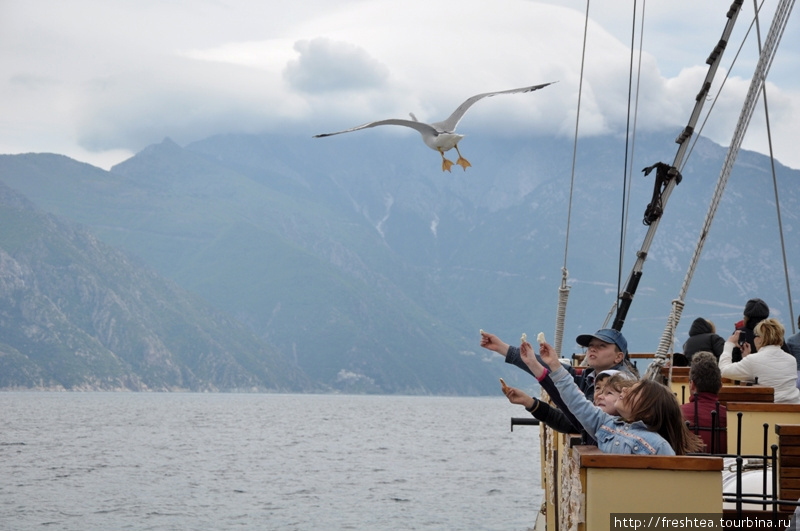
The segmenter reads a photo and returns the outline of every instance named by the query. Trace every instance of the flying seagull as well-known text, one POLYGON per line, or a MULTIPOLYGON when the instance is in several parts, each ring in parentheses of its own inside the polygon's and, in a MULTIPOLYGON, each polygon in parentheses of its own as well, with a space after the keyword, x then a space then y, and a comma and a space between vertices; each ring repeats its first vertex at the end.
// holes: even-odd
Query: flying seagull
POLYGON ((464 170, 471 165, 461 154, 458 147, 458 143, 464 136, 455 133, 456 126, 469 108, 478 101, 484 98, 502 94, 528 93, 545 87, 553 83, 543 84, 501 91, 484 93, 473 96, 464 101, 446 120, 430 124, 419 122, 413 113, 410 113, 411 120, 401 119, 387 119, 366 123, 352 128, 337 132, 314 135, 315 139, 383 125, 397 125, 409 127, 418 131, 426 145, 439 152, 442 157, 442 170, 450 172, 453 162, 445 158, 444 152, 455 148, 459 156, 456 163, 461 166, 464 170))

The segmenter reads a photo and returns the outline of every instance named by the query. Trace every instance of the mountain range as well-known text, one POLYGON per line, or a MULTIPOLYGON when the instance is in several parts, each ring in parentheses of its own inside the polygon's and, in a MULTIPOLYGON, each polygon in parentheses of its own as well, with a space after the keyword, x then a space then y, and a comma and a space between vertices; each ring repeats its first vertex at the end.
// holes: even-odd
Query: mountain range
MULTIPOLYGON (((54 154, 0 155, 3 229, 0 239, 0 388, 245 390, 428 394, 496 394, 500 375, 512 385, 529 385, 529 378, 477 344, 481 328, 516 344, 521 333, 552 335, 563 266, 568 270, 570 290, 563 355, 579 351, 573 337, 602 327, 646 231, 640 220, 652 194, 654 174, 644 177, 640 169, 659 161, 673 163, 676 131, 638 136, 632 163, 626 160, 625 139, 610 137, 580 139, 573 172, 573 141, 549 137, 467 137, 459 147, 474 166, 465 171, 442 172, 440 158, 412 135, 376 131, 319 139, 265 135, 224 135, 181 146, 166 138, 107 171, 54 154)), ((739 318, 746 299, 759 295, 791 330, 770 163, 767 157, 743 150, 737 162, 690 289, 676 342, 678 352, 694 316, 714 319, 723 337, 739 318)), ((667 206, 623 331, 633 352, 655 351, 688 266, 726 150, 700 137, 667 206)), ((791 286, 797 286, 799 172, 777 164, 776 171, 791 286)))

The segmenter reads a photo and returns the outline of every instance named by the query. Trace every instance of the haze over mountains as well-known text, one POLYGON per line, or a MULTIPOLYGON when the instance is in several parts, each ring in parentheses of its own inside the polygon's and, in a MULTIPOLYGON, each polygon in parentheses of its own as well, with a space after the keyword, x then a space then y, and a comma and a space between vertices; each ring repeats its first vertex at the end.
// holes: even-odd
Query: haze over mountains
MULTIPOLYGON (((48 153, 0 157, 0 212, 4 218, 0 254, 0 387, 91 389, 163 389, 465 394, 497 394, 497 376, 529 387, 529 378, 477 344, 480 327, 515 344, 522 332, 553 334, 565 247, 573 142, 551 138, 466 138, 460 147, 474 167, 442 174, 439 156, 422 145, 417 136, 383 131, 320 139, 249 135, 213 137, 182 147, 166 139, 107 171, 48 153)), ((600 328, 614 301, 618 277, 626 278, 646 229, 640 221, 652 193, 654 174, 643 178, 640 169, 659 161, 671 163, 677 147, 675 131, 637 138, 629 181, 632 185, 625 260, 619 265, 625 151, 623 139, 590 138, 579 142, 567 260, 571 288, 563 354, 577 352, 573 337, 600 328)), ((741 152, 691 288, 679 330, 678 351, 693 318, 700 315, 714 320, 723 336, 740 317, 745 300, 760 295, 786 325, 790 325, 769 160, 759 154, 741 152)), ((724 149, 701 138, 668 205, 623 331, 633 352, 654 351, 684 276, 724 158, 724 149)), ((798 292, 800 172, 776 166, 792 287, 798 292)))

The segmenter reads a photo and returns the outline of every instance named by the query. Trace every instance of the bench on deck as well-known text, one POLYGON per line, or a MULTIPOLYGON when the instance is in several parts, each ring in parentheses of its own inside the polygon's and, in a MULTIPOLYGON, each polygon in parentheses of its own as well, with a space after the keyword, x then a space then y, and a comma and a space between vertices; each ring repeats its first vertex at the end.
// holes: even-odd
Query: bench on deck
POLYGON ((648 456, 608 454, 601 452, 596 446, 574 446, 572 456, 579 478, 571 478, 571 488, 580 486, 583 500, 583 525, 577 528, 585 531, 610 530, 609 513, 629 513, 634 506, 637 513, 676 513, 681 514, 722 512, 722 458, 709 456, 648 456), (653 488, 658 488, 655 496, 653 488))
MULTIPOLYGON (((774 388, 722 378, 723 386, 719 393, 719 401, 723 406, 730 402, 754 402, 769 403, 774 402, 774 388)), ((691 394, 688 377, 689 367, 673 367, 672 372, 671 388, 681 404, 688 402, 691 394)), ((661 368, 662 374, 665 378, 669 378, 669 368, 661 368)))
POLYGON ((779 438, 776 432, 776 426, 800 425, 800 404, 787 404, 744 402, 728 402, 727 407, 727 421, 728 453, 737 453, 737 443, 741 442, 741 453, 747 455, 762 455, 765 451, 765 435, 766 437, 766 453, 769 454, 771 445, 779 443, 779 438), (741 434, 741 441, 737 441, 739 431, 741 434), (739 427, 739 417, 741 413, 741 427, 739 427))
MULTIPOLYGON (((774 391, 773 387, 736 385, 723 385, 719 393, 719 401, 721 405, 726 406, 730 402, 741 402, 770 403, 774 403, 774 391)), ((677 396, 679 403, 683 404, 689 402, 691 394, 689 385, 686 383, 673 382, 672 389, 677 396)))

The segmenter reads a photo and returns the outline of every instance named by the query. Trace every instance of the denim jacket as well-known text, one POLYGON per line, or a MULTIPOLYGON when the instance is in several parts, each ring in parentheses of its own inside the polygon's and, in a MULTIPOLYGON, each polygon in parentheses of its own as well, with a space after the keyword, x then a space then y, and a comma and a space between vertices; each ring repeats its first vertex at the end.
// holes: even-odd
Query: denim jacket
POLYGON ((559 391, 562 399, 572 413, 581 423, 589 434, 593 434, 599 449, 606 453, 623 454, 654 455, 675 455, 674 451, 667 441, 656 432, 650 431, 644 423, 640 421, 629 423, 616 416, 609 415, 586 399, 567 370, 560 367, 551 373, 551 377, 559 391))

